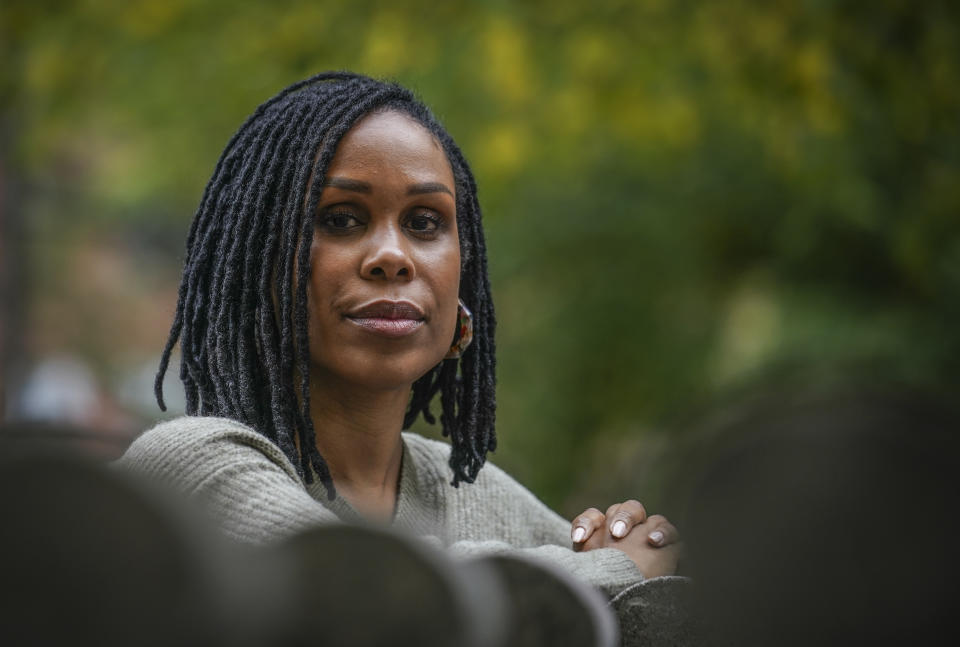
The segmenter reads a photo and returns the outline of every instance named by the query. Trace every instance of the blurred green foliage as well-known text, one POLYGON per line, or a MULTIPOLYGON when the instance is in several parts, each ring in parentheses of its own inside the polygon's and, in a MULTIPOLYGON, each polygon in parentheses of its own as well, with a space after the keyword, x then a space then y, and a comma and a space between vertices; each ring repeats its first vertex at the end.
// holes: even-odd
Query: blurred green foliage
POLYGON ((955 389, 960 359, 960 5, 953 2, 778 0, 673 1, 381 2, 80 0, 75 2, 8 0, 0 8, 0 123, 7 173, 24 187, 16 212, 28 221, 31 330, 44 330, 50 296, 87 324, 75 335, 31 342, 26 352, 38 355, 62 345, 77 346, 100 371, 115 370, 122 358, 156 355, 164 339, 120 338, 103 317, 128 302, 69 289, 68 249, 91 239, 133 250, 125 298, 164 299, 155 316, 169 318, 183 240, 194 206, 226 140, 258 103, 293 81, 324 69, 347 69, 393 78, 417 90, 447 125, 474 165, 484 206, 499 322, 499 462, 566 514, 631 495, 656 503, 672 440, 692 413, 739 393, 786 380, 808 385, 852 378, 910 382, 955 389))

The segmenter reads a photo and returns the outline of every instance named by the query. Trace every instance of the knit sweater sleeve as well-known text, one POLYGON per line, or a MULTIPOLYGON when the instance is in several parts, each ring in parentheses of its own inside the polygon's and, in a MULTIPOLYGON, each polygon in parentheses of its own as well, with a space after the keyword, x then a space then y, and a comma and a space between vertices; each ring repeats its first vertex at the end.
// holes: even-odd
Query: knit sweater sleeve
POLYGON ((552 545, 518 548, 504 542, 492 540, 480 541, 472 541, 462 540, 449 546, 448 550, 455 556, 468 558, 500 553, 518 553, 556 565, 580 580, 600 590, 610 599, 631 587, 645 581, 637 566, 621 551, 609 548, 596 549, 592 551, 577 553, 568 548, 552 545))
POLYGON ((285 537, 316 524, 337 522, 337 517, 308 494, 292 464, 272 442, 239 422, 223 418, 205 417, 182 417, 158 425, 139 436, 116 463, 117 468, 154 481, 197 500, 204 504, 227 535, 246 542, 261 544, 285 537))
POLYGON ((642 573, 624 552, 610 548, 575 553, 571 548, 570 524, 547 506, 525 487, 492 463, 485 465, 475 482, 454 488, 448 483, 449 476, 446 464, 449 448, 444 444, 407 434, 405 438, 412 454, 416 457, 421 491, 442 492, 440 509, 443 518, 439 520, 448 550, 456 556, 470 557, 501 553, 516 552, 553 563, 611 597, 645 580, 642 573))

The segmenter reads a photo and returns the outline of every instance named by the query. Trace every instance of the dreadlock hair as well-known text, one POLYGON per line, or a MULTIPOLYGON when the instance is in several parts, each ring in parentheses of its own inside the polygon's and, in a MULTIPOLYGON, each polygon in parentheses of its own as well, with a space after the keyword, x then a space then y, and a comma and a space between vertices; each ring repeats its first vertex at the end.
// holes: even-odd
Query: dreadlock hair
POLYGON ((307 292, 315 212, 337 144, 359 119, 372 112, 394 110, 408 115, 432 133, 444 149, 454 174, 461 261, 459 296, 474 315, 474 341, 459 359, 444 359, 414 383, 402 428, 407 429, 420 414, 430 425, 436 421, 429 404, 440 391, 442 432, 451 439, 452 485, 474 481, 489 452, 496 448, 495 403, 494 313, 487 270, 486 251, 475 181, 463 154, 431 112, 404 87, 351 73, 322 73, 288 87, 258 107, 233 136, 218 161, 190 227, 176 311, 155 382, 155 394, 161 410, 166 410, 161 386, 173 349, 179 340, 181 351, 180 378, 185 388, 187 414, 226 417, 247 424, 278 445, 308 483, 319 477, 332 500, 336 495, 328 467, 316 447, 310 408, 307 292))

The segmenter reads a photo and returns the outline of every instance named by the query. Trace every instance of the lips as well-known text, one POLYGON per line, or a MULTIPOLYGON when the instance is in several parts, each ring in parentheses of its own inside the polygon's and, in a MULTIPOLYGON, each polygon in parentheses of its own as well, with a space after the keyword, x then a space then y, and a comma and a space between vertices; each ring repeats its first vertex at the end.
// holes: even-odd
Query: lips
POLYGON ((379 300, 359 306, 351 310, 345 315, 346 319, 367 331, 382 336, 392 338, 403 337, 414 333, 424 324, 425 315, 421 308, 412 302, 402 301, 379 300))

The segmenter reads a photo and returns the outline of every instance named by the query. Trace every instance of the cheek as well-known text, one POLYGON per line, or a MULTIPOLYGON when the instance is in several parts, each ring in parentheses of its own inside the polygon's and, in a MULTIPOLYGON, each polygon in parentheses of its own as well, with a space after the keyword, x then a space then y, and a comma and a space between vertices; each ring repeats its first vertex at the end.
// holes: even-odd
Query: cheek
POLYGON ((324 245, 315 240, 312 245, 310 256, 310 285, 308 289, 312 296, 326 295, 329 300, 335 287, 344 280, 343 274, 350 270, 352 258, 342 250, 333 245, 324 245))
POLYGON ((340 275, 346 266, 347 260, 339 257, 335 249, 331 249, 314 242, 311 251, 311 262, 307 292, 307 311, 309 320, 308 329, 311 339, 320 330, 330 324, 331 304, 336 300, 338 287, 342 282, 340 275))
POLYGON ((435 278, 435 288, 439 304, 446 309, 451 307, 455 310, 459 294, 460 276, 460 261, 459 246, 445 253, 437 262, 432 271, 435 278))
POLYGON ((448 347, 452 339, 458 322, 458 306, 460 278, 460 261, 459 246, 450 254, 443 265, 441 287, 439 288, 438 305, 443 309, 443 326, 445 343, 448 347))

